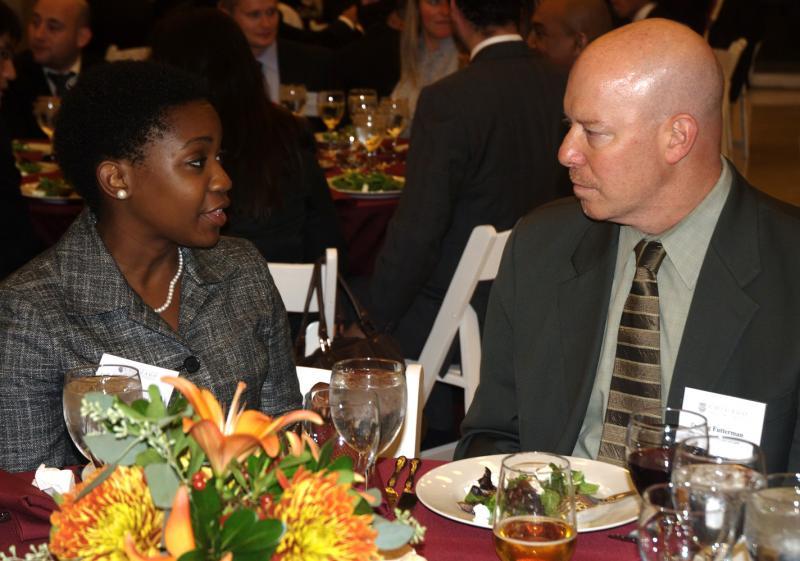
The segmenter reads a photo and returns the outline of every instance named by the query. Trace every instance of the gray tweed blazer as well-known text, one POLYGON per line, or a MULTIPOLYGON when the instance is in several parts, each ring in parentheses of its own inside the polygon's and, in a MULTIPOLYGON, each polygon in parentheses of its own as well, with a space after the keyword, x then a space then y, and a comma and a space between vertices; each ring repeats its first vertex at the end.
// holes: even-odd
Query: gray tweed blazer
POLYGON ((215 248, 184 250, 185 272, 182 278, 179 326, 177 333, 130 288, 95 230, 93 214, 84 210, 58 244, 0 283, 0 468, 12 471, 33 469, 43 462, 52 467, 73 464, 79 459, 67 433, 62 410, 63 373, 73 367, 98 362, 104 352, 133 360, 177 370, 190 355, 199 359, 200 367, 195 373, 181 372, 194 383, 209 388, 224 406, 229 404, 239 380, 247 382, 246 405, 274 415, 301 406, 301 402, 285 309, 262 256, 248 241, 223 237, 215 248))

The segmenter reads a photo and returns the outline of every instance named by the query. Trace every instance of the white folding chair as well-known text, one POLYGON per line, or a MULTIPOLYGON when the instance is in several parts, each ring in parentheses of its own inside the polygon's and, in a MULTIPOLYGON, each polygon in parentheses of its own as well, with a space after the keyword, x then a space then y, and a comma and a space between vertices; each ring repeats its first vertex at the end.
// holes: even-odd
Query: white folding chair
POLYGON ((722 154, 733 160, 733 137, 730 98, 731 79, 742 53, 747 45, 747 39, 740 38, 732 42, 727 50, 719 49, 714 49, 714 53, 722 68, 724 77, 724 87, 722 108, 723 114, 723 130, 721 150, 722 154))
MULTIPOLYGON (((465 411, 469 409, 479 383, 481 354, 480 330, 477 315, 470 302, 478 282, 495 279, 510 230, 498 233, 491 225, 482 225, 474 228, 465 248, 418 361, 405 360, 407 364, 419 363, 428 374, 424 380, 422 404, 426 403, 436 381, 463 388, 465 411), (443 377, 438 377, 457 333, 459 337, 461 365, 451 365, 443 377)), ((455 447, 451 444, 445 446, 448 450, 455 447)), ((435 457, 430 455, 423 453, 423 457, 435 457)))
MULTIPOLYGON (((399 435, 392 446, 383 454, 387 457, 394 457, 402 454, 409 458, 419 457, 419 445, 421 426, 421 402, 423 371, 419 364, 407 365, 405 373, 407 390, 407 405, 406 414, 403 426, 399 435)), ((327 370, 300 366, 296 368, 301 393, 305 396, 317 382, 330 382, 331 371, 327 370)))
MULTIPOLYGON (((312 276, 314 264, 302 263, 276 263, 270 262, 268 266, 276 286, 280 294, 287 312, 303 312, 308 290, 312 276)), ((336 248, 326 248, 325 261, 321 268, 322 278, 322 295, 327 331, 330 338, 334 338, 335 309, 337 285, 338 255, 336 248)), ((319 346, 319 339, 317 334, 318 326, 317 322, 311 322, 308 326, 306 332, 306 356, 310 354, 319 346)), ((318 312, 317 301, 315 297, 311 299, 308 312, 318 312)))

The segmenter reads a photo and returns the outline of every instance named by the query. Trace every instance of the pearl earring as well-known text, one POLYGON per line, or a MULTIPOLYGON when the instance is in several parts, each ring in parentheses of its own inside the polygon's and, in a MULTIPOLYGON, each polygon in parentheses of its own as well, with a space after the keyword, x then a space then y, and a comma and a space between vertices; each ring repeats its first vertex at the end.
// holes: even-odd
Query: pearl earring
POLYGON ((127 199, 128 195, 128 194, 127 190, 123 189, 119 189, 116 194, 116 197, 121 200, 127 199))

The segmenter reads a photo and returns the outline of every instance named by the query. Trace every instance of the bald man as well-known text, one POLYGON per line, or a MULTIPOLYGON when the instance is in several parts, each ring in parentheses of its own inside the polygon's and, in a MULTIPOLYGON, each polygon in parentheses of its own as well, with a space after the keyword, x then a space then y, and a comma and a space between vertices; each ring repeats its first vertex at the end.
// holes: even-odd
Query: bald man
POLYGON ((27 30, 29 48, 16 57, 17 78, 8 91, 9 102, 3 105, 3 113, 15 138, 45 137, 32 116, 33 101, 40 96, 62 96, 76 82, 81 71, 87 67, 102 61, 98 55, 84 54, 83 50, 92 38, 90 26, 90 10, 86 0, 38 0, 33 6, 27 30))
POLYGON ((800 229, 798 209, 778 202, 753 189, 720 154, 722 77, 712 52, 702 38, 686 27, 663 19, 650 19, 617 29, 591 43, 572 67, 563 106, 571 126, 559 152, 559 161, 569 169, 575 195, 534 211, 515 226, 491 293, 483 342, 481 384, 465 420, 457 456, 538 449, 623 463, 625 452, 619 441, 630 413, 630 393, 659 404, 680 407, 687 386, 767 404, 761 441, 769 471, 800 470, 800 431, 797 426, 800 385, 800 229), (625 304, 634 286, 641 287, 629 297, 650 306, 646 314, 625 304), (633 284, 637 246, 646 263, 642 259, 633 284), (646 328, 633 323, 647 314, 646 328), (630 334, 648 338, 637 343, 630 334), (644 266, 653 271, 648 282, 644 266))
POLYGON ((612 20, 605 0, 542 0, 537 6, 532 18, 532 31, 529 37, 529 45, 541 53, 552 62, 566 71, 570 69, 575 60, 591 41, 612 29, 612 20))

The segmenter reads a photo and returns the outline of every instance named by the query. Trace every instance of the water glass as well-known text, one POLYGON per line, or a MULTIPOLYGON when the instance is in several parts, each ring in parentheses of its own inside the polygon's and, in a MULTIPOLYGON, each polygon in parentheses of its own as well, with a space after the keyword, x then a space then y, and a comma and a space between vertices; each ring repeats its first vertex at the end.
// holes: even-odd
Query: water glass
POLYGON ((705 491, 692 489, 690 485, 679 486, 671 483, 663 483, 649 486, 642 494, 642 503, 638 524, 638 544, 641 561, 717 561, 722 550, 727 550, 730 534, 726 525, 726 505, 717 501, 705 491), (689 494, 693 494, 694 500, 689 500, 689 494))
POLYGON ((329 132, 334 131, 343 117, 344 113, 345 97, 343 91, 334 90, 330 91, 322 91, 318 93, 317 100, 318 115, 322 120, 329 132))
POLYGON ((388 121, 388 116, 386 112, 379 108, 362 111, 353 115, 352 119, 358 141, 363 145, 367 152, 368 157, 373 158, 381 144, 386 134, 388 121))
POLYGON ((348 105, 348 110, 351 120, 357 114, 364 111, 377 109, 378 103, 378 98, 377 91, 373 89, 350 89, 348 93, 347 101, 348 105))
POLYGON ((49 96, 40 96, 34 101, 33 108, 33 113, 38 125, 52 142, 55 126, 55 120, 60 109, 61 101, 59 97, 49 96))
POLYGON ((640 494, 649 486, 658 483, 666 483, 670 481, 673 457, 678 443, 690 437, 708 437, 708 425, 705 417, 697 413, 669 407, 655 407, 638 410, 631 413, 626 435, 626 454, 629 471, 633 482, 640 494))
POLYGON ((373 358, 341 360, 333 365, 330 383, 331 389, 345 388, 350 389, 372 390, 377 394, 379 401, 380 425, 380 443, 377 454, 385 452, 399 434, 404 421, 407 407, 407 394, 404 363, 392 360, 373 358))
POLYGON ((346 442, 357 454, 357 459, 353 470, 364 475, 365 482, 369 481, 369 475, 376 458, 380 439, 379 400, 376 392, 367 389, 347 388, 331 388, 329 392, 331 417, 336 429, 346 442))
POLYGON ((577 534, 577 528, 574 492, 570 462, 562 456, 538 452, 523 452, 507 456, 502 462, 496 494, 493 528, 495 551, 502 561, 530 560, 567 561, 573 556, 577 534))
POLYGON ((101 431, 99 425, 80 413, 83 399, 90 392, 116 396, 128 404, 142 397, 142 387, 138 370, 133 367, 122 365, 87 365, 74 368, 65 373, 63 391, 63 412, 69 435, 80 452, 96 466, 102 464, 90 452, 84 440, 84 435, 101 431))
POLYGON ((751 558, 755 561, 800 561, 800 473, 780 473, 768 476, 765 488, 751 494, 747 499, 745 511, 744 535, 751 558))
POLYGON ((305 86, 301 84, 282 84, 279 88, 279 103, 288 110, 297 116, 302 116, 306 102, 307 96, 307 91, 305 86))

